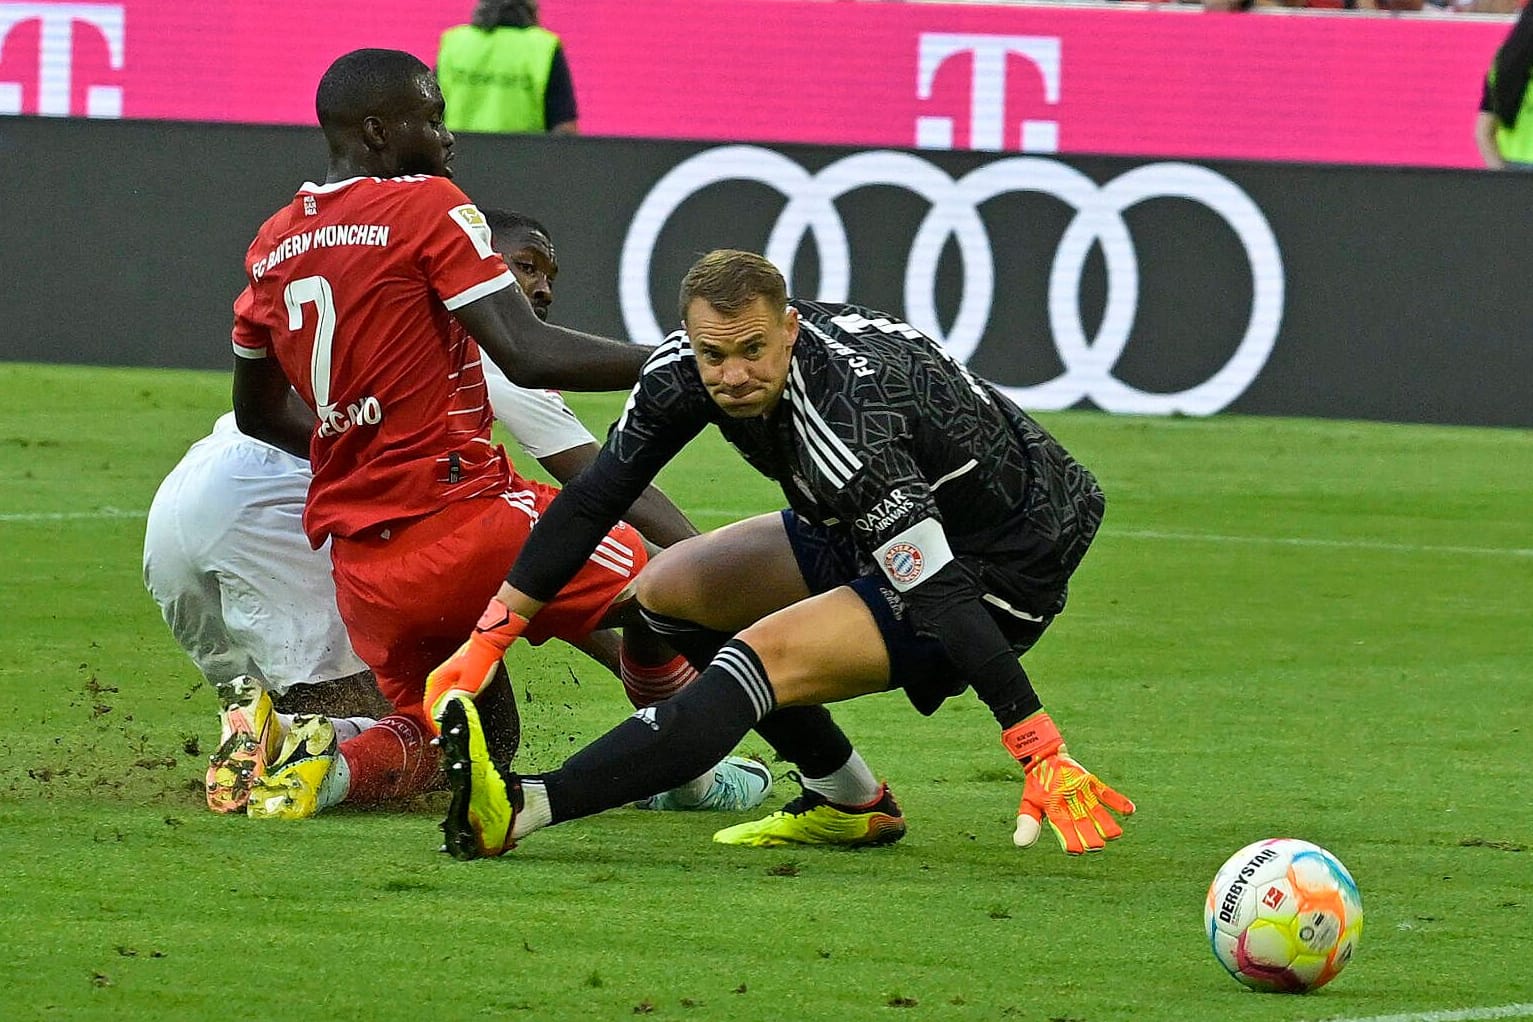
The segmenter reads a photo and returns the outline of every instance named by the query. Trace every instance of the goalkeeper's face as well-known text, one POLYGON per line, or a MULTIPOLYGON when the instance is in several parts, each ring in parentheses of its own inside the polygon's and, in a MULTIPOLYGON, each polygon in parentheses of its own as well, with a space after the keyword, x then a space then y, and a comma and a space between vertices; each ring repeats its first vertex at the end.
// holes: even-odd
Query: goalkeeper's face
POLYGON ((786 385, 793 346, 800 328, 796 309, 771 306, 766 298, 759 296, 749 305, 733 315, 721 313, 704 299, 695 297, 688 306, 685 321, 701 379, 714 402, 732 418, 748 418, 766 415, 776 407, 786 385))

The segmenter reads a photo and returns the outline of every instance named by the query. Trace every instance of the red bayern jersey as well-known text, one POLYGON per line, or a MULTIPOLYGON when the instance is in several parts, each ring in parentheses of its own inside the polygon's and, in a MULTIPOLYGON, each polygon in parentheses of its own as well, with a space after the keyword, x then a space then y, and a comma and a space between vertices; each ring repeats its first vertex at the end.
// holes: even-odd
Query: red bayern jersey
POLYGON ((350 536, 384 522, 427 515, 459 500, 505 489, 511 473, 504 452, 490 440, 492 417, 476 344, 450 311, 516 282, 502 258, 492 250, 489 228, 479 210, 446 177, 414 176, 390 179, 358 178, 326 185, 305 184, 291 202, 264 223, 246 254, 247 286, 235 303, 234 351, 244 358, 276 357, 292 385, 319 417, 310 450, 313 474, 304 516, 305 531, 316 548, 331 534, 350 536))

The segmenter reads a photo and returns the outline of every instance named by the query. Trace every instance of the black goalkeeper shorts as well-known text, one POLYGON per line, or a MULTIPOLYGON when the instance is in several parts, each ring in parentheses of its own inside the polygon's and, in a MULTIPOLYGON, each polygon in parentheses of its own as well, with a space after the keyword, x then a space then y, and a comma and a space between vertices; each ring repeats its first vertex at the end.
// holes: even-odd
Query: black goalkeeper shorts
MULTIPOLYGON (((929 716, 948 698, 968 689, 969 679, 960 675, 938 639, 920 636, 909 623, 901 596, 874 567, 863 569, 856 544, 845 531, 803 520, 789 508, 781 512, 784 527, 801 573, 811 593, 817 595, 842 586, 850 587, 871 611, 886 646, 890 662, 892 686, 902 689, 918 711, 929 716)), ((985 606, 1019 657, 1035 644, 1052 621, 1052 616, 1039 621, 1015 618, 985 606)))

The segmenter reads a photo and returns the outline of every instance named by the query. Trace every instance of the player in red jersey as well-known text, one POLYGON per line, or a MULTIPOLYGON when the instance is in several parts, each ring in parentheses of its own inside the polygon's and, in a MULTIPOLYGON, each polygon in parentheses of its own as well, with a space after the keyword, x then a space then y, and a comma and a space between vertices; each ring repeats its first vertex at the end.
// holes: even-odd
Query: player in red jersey
MULTIPOLYGON (((503 577, 546 499, 515 478, 505 452, 490 441, 491 412, 480 365, 481 347, 517 385, 575 390, 614 390, 632 385, 648 352, 542 322, 492 243, 485 217, 449 179, 453 137, 442 124, 443 101, 429 68, 401 50, 357 50, 336 60, 320 81, 315 106, 330 150, 326 182, 306 185, 261 227, 246 256, 247 286, 235 304, 234 408, 241 431, 311 460, 313 473, 303 524, 313 545, 330 540, 337 603, 358 651, 396 711, 339 748, 328 722, 319 717, 291 730, 248 810, 252 816, 303 817, 342 800, 367 802, 421 792, 436 775, 437 759, 420 705, 426 673, 458 645, 503 577)), ((559 599, 563 607, 543 633, 578 641, 598 625, 647 559, 642 539, 622 524, 610 532, 559 599)), ((493 734, 514 734, 515 699, 503 681, 493 734)))

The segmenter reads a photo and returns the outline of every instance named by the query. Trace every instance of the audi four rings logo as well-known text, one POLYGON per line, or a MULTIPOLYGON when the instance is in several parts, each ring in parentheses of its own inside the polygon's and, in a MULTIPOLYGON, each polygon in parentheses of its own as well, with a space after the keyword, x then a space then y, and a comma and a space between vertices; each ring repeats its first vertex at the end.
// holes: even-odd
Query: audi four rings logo
POLYGON ((1044 410, 1069 408, 1084 398, 1110 413, 1207 415, 1221 410, 1242 393, 1264 368, 1278 335, 1284 304, 1284 268, 1275 236, 1260 209, 1235 183, 1209 169, 1187 163, 1163 162, 1136 167, 1102 186, 1064 163, 1046 157, 1014 156, 988 163, 956 179, 918 155, 895 151, 869 151, 846 156, 813 174, 779 152, 755 146, 733 145, 706 150, 680 163, 656 183, 634 215, 620 258, 620 301, 628 335, 638 339, 663 337, 650 300, 651 262, 661 230, 685 200, 711 185, 732 181, 757 182, 779 190, 789 201, 770 232, 763 255, 781 268, 790 268, 806 233, 814 240, 820 269, 818 301, 847 301, 852 262, 847 232, 834 203, 841 195, 866 186, 894 186, 916 193, 932 205, 912 239, 904 276, 905 318, 965 362, 975 353, 989 320, 997 282, 992 242, 978 209, 982 203, 1008 193, 1030 192, 1051 195, 1076 210, 1053 255, 1047 295, 1048 322, 1064 370, 1056 378, 1034 386, 1000 388, 1024 407, 1044 410), (1139 263, 1123 212, 1153 198, 1179 198, 1199 203, 1225 219, 1244 249, 1254 287, 1249 322, 1230 359, 1205 382, 1174 393, 1149 393, 1128 385, 1113 374, 1133 329, 1139 298, 1139 263), (1095 335, 1089 337, 1080 315, 1079 291, 1087 257, 1095 243, 1104 254, 1107 284, 1104 314, 1095 335), (944 331, 937 314, 937 262, 949 237, 956 241, 963 267, 963 286, 953 326, 944 331))

